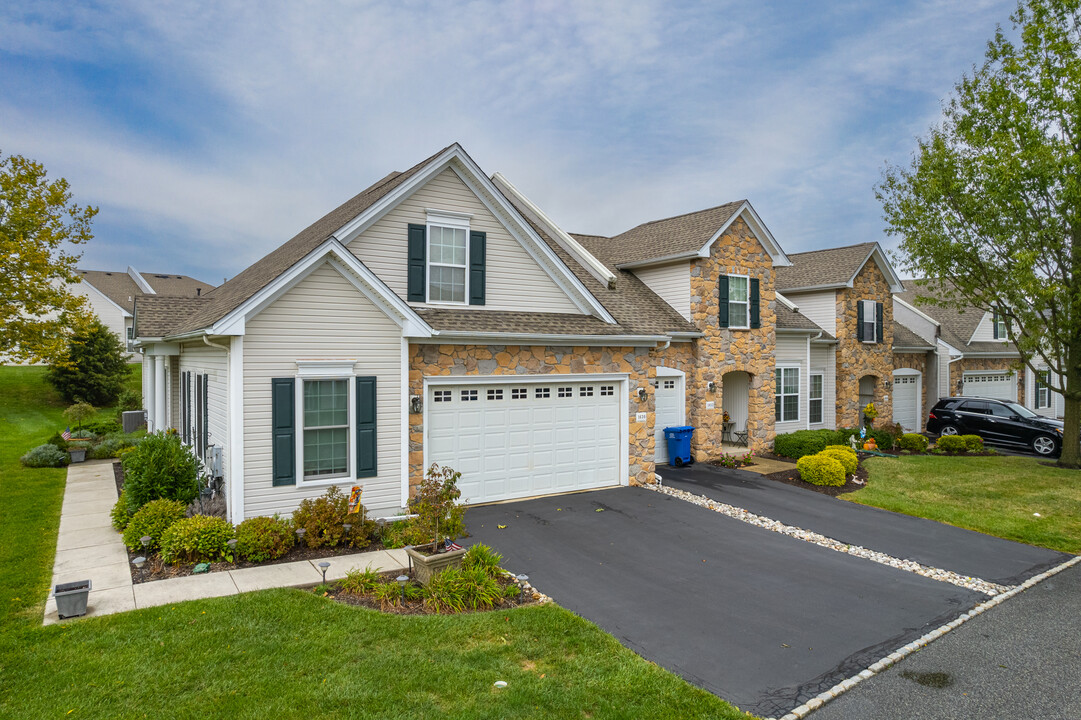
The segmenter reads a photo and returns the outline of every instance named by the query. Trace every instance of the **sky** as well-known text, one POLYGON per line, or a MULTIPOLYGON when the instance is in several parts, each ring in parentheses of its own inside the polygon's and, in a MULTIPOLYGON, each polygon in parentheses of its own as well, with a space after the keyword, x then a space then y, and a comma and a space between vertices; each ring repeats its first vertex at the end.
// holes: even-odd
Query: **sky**
POLYGON ((80 265, 86 269, 181 273, 219 284, 391 170, 403 170, 457 140, 488 174, 501 172, 566 231, 610 236, 645 222, 747 198, 788 253, 877 240, 892 249, 873 190, 887 164, 909 163, 917 139, 940 119, 942 103, 963 74, 980 62, 998 24, 1008 28, 1015 1, 986 0, 859 2, 663 2, 659 0, 496 2, 323 2, 287 1, 9 2, 0 5, 0 152, 31 157, 70 182, 75 202, 101 208, 80 265))

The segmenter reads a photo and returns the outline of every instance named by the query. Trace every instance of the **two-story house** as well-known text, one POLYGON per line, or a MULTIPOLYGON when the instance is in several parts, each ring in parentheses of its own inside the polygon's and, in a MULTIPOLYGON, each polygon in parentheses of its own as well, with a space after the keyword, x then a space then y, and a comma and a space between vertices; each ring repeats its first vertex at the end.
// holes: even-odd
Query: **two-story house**
POLYGON ((665 454, 661 431, 668 425, 696 425, 693 453, 701 461, 719 455, 726 440, 745 438, 750 447, 768 449, 776 429, 831 415, 829 402, 812 393, 811 365, 833 338, 776 292, 777 273, 791 262, 747 201, 643 225, 611 238, 569 235, 500 175, 487 176, 456 143, 404 172, 390 173, 215 290, 193 298, 137 297, 134 324, 144 361, 151 429, 175 428, 223 476, 231 519, 288 511, 332 485, 363 485, 365 505, 377 512, 401 508, 431 462, 461 470, 463 499, 474 503, 649 481, 665 454))

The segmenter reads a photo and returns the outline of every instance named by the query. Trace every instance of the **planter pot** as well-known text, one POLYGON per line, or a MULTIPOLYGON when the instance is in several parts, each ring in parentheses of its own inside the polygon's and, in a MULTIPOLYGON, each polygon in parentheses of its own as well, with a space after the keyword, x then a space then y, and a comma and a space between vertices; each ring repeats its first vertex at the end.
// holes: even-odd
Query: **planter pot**
MULTIPOLYGON (((460 567, 462 559, 466 552, 464 549, 430 555, 425 554, 412 547, 407 547, 406 551, 411 559, 417 580, 425 586, 433 576, 450 567, 460 567)), ((431 545, 419 546, 423 549, 430 549, 431 545)))
POLYGON ((91 579, 67 583, 57 584, 54 589, 54 596, 56 600, 59 619, 63 619, 82 616, 86 614, 87 608, 88 595, 91 589, 91 579))
POLYGON ((81 462, 85 461, 86 453, 86 449, 82 448, 77 449, 69 449, 70 462, 81 462))

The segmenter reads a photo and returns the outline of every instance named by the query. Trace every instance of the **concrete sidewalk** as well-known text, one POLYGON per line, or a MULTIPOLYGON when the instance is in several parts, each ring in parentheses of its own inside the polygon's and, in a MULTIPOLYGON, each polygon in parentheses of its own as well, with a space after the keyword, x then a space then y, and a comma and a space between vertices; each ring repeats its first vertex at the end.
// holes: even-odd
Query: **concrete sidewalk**
MULTIPOLYGON (((90 578, 92 584, 86 618, 166 604, 279 587, 310 587, 322 582, 322 571, 316 566, 320 560, 283 563, 133 584, 126 549, 119 534, 112 528, 110 512, 117 499, 112 461, 92 461, 69 466, 58 535, 52 585, 90 578)), ((405 550, 394 549, 325 558, 330 564, 326 577, 328 581, 342 578, 351 569, 373 569, 379 572, 404 569, 409 565, 405 550)), ((44 626, 59 622, 55 599, 50 591, 43 620, 44 626)))

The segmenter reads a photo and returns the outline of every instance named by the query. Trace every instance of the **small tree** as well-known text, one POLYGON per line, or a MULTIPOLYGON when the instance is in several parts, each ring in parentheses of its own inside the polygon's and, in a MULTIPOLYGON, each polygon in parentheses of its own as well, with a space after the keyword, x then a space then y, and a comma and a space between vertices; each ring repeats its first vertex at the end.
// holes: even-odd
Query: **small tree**
POLYGON ((77 429, 81 429, 83 422, 94 416, 95 410, 93 406, 85 402, 77 402, 69 407, 64 411, 64 415, 69 422, 76 425, 77 429))
POLYGON ((67 252, 66 246, 86 243, 91 239, 90 224, 98 209, 73 204, 68 182, 62 178, 49 183, 44 165, 17 155, 0 158, 0 354, 13 361, 56 362, 73 330, 89 319, 89 310, 84 297, 70 291, 70 286, 81 281, 74 266, 81 255, 67 252))
POLYGON ((116 335, 95 317, 83 329, 77 330, 70 340, 65 351, 49 369, 48 379, 64 399, 71 401, 81 400, 99 406, 111 406, 117 401, 123 388, 123 383, 131 368, 124 358, 124 349, 116 335))
POLYGON ((456 486, 462 474, 447 466, 441 467, 434 463, 428 470, 415 495, 409 502, 409 510, 418 516, 415 522, 425 538, 432 538, 433 551, 438 550, 441 537, 455 538, 464 531, 463 521, 464 507, 456 503, 462 492, 456 486))

